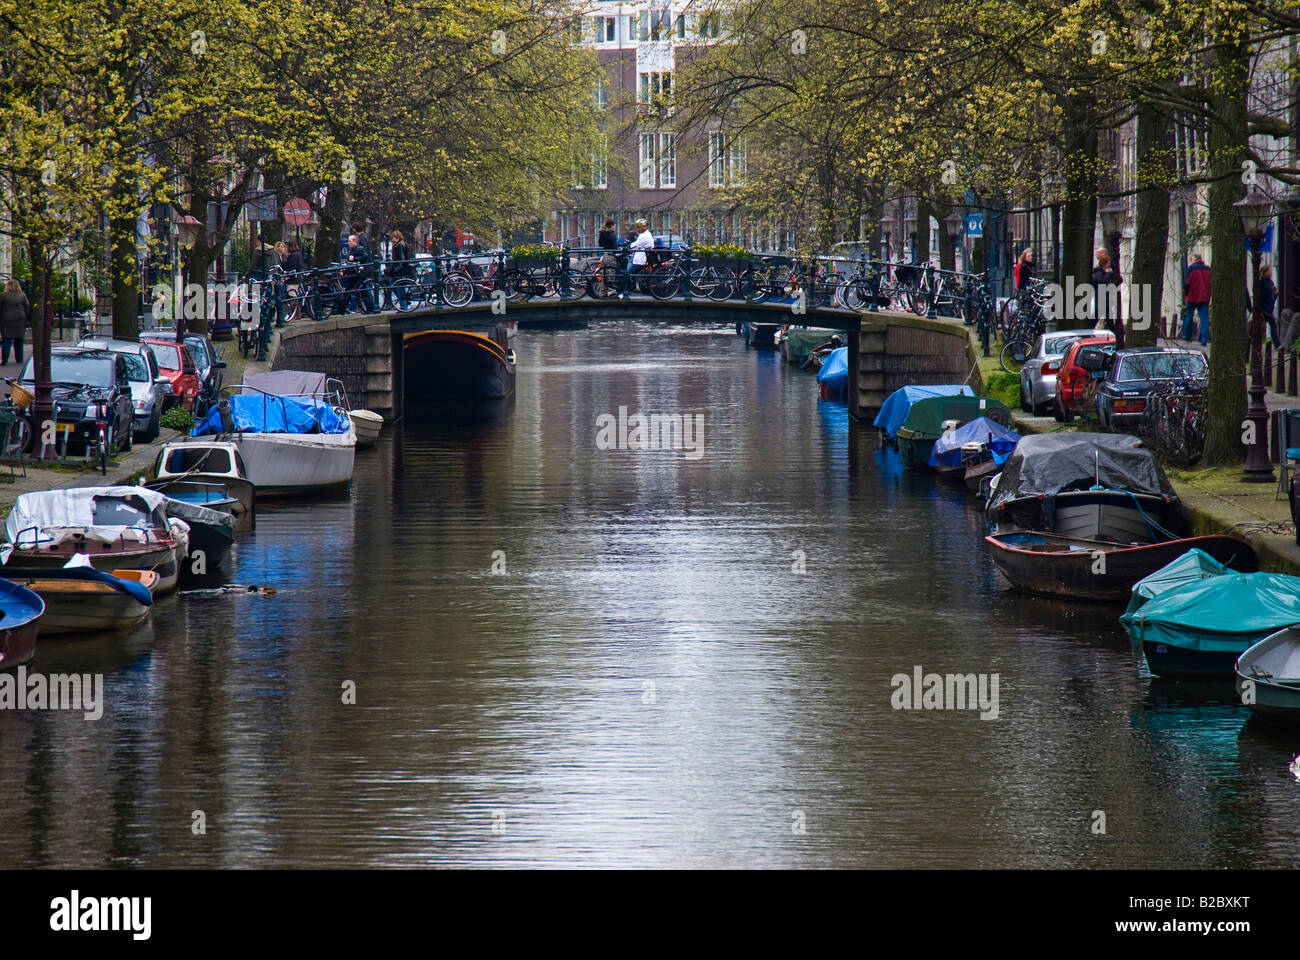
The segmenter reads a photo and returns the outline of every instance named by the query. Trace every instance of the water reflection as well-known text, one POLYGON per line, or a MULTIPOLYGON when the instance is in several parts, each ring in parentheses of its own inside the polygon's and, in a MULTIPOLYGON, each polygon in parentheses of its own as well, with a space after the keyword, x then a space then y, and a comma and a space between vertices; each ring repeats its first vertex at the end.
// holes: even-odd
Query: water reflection
POLYGON ((277 596, 221 593, 163 600, 147 631, 42 648, 42 669, 104 671, 109 705, 95 724, 64 714, 0 714, 0 866, 620 865, 751 866, 1299 866, 1300 788, 1285 770, 1297 738, 1256 724, 1227 693, 1156 681, 1139 672, 1113 608, 1061 604, 1012 593, 993 571, 974 498, 907 471, 870 428, 848 424, 842 403, 818 401, 815 379, 723 331, 613 323, 582 331, 521 332, 516 398, 482 417, 409 418, 360 455, 351 498, 267 508, 238 547, 234 581, 277 586, 277 596), (894 711, 890 678, 920 665, 925 671, 998 674, 1001 717, 987 722, 971 711, 894 711), (705 453, 597 449, 596 418, 623 407, 647 414, 705 414, 705 453), (1106 811, 1107 835, 1091 833, 1093 811, 1106 811))

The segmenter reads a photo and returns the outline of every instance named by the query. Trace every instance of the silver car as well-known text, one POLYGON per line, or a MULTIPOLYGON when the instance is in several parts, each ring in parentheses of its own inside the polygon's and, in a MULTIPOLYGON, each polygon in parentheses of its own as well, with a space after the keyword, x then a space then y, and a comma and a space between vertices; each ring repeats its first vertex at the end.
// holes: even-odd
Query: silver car
POLYGON ((1053 404, 1057 389, 1057 377, 1061 361, 1073 342, 1081 337, 1102 335, 1092 328, 1046 332, 1038 337, 1020 372, 1020 405, 1022 410, 1037 415, 1053 404))
POLYGON ((169 378, 162 374, 153 350, 146 344, 136 341, 118 340, 100 337, 82 338, 77 345, 107 350, 126 355, 129 380, 134 410, 134 435, 145 441, 151 441, 159 436, 161 416, 172 394, 172 387, 169 378))

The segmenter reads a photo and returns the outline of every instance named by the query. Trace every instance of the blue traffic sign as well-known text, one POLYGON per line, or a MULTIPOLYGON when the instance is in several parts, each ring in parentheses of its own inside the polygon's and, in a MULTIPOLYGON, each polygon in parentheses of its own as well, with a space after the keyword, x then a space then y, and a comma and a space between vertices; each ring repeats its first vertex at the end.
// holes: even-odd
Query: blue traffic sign
POLYGON ((966 233, 968 237, 982 237, 983 233, 983 213, 968 213, 966 217, 966 233))

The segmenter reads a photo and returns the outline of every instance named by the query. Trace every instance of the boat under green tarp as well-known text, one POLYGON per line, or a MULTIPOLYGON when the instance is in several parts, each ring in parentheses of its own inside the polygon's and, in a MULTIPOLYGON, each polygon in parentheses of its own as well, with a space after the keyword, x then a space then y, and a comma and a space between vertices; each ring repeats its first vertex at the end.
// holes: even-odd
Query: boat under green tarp
POLYGON ((912 403, 903 424, 897 430, 898 446, 905 466, 914 469, 927 469, 935 441, 944 433, 944 424, 954 420, 959 426, 983 416, 1007 428, 1011 425, 1011 412, 1005 404, 989 398, 957 395, 929 397, 912 403))
POLYGON ((839 335, 842 340, 846 339, 846 331, 826 328, 794 328, 787 331, 782 343, 781 349, 788 362, 799 363, 806 358, 810 350, 827 342, 834 336, 839 335))
POLYGON ((1139 581, 1133 586, 1131 598, 1125 613, 1132 614, 1154 597, 1210 577, 1232 572, 1228 567, 1203 551, 1193 548, 1160 569, 1139 581))
POLYGON ((1216 576, 1200 577, 1155 595, 1139 608, 1120 617, 1135 645, 1141 644, 1152 672, 1166 676, 1230 676, 1236 659, 1251 646, 1267 636, 1300 621, 1300 577, 1269 573, 1223 573, 1216 576))

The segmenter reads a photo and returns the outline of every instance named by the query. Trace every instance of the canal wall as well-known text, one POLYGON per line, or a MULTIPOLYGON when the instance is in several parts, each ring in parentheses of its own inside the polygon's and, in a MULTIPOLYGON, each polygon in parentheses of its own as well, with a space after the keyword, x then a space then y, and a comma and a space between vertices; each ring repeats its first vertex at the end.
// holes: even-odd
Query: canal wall
POLYGON ((857 377, 849 383, 848 400, 849 415, 858 420, 872 420, 889 395, 903 386, 970 383, 977 374, 978 360, 972 349, 967 327, 959 321, 938 318, 932 319, 890 311, 870 312, 860 313, 860 328, 849 335, 848 369, 857 377))
POLYGON ((317 371, 339 380, 343 385, 351 406, 373 410, 391 420, 394 415, 393 335, 390 324, 380 317, 347 315, 316 322, 302 322, 288 325, 278 331, 272 343, 270 368, 317 371))

